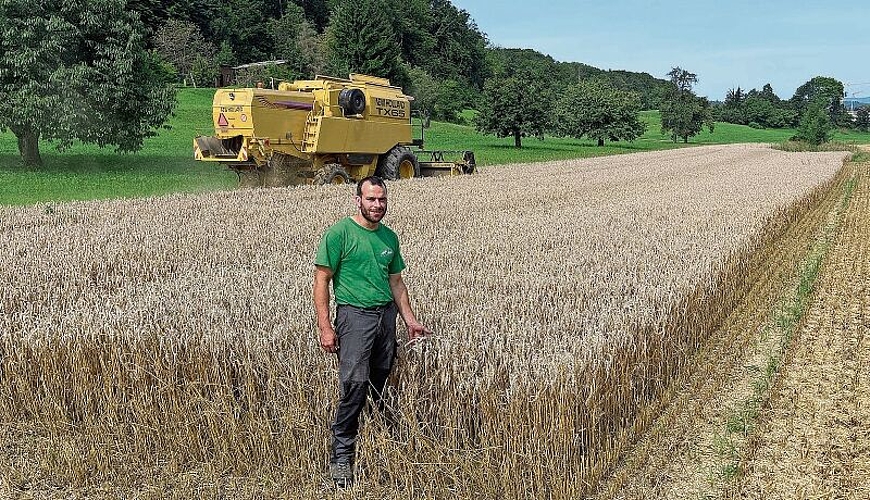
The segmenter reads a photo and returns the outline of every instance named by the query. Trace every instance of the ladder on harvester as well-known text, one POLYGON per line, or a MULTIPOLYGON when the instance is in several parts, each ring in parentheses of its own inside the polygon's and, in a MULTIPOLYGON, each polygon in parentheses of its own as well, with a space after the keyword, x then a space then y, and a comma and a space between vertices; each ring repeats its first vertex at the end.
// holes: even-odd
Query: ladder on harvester
POLYGON ((316 101, 315 101, 307 117, 303 133, 302 147, 301 150, 304 153, 314 153, 317 142, 317 138, 320 127, 321 119, 323 115, 323 107, 316 101))

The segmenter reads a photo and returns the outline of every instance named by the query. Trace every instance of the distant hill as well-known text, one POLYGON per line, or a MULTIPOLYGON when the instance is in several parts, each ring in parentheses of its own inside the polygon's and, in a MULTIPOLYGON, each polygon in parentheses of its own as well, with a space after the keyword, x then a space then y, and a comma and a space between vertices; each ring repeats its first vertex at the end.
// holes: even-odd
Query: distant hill
POLYGON ((537 68, 537 73, 547 75, 550 83, 563 88, 576 82, 581 79, 598 78, 606 81, 616 88, 635 92, 640 96, 641 109, 658 109, 661 96, 670 84, 669 80, 654 77, 648 73, 623 70, 604 70, 580 62, 558 62, 548 55, 532 49, 503 48, 495 47, 490 49, 489 60, 493 70, 498 73, 510 67, 537 68))

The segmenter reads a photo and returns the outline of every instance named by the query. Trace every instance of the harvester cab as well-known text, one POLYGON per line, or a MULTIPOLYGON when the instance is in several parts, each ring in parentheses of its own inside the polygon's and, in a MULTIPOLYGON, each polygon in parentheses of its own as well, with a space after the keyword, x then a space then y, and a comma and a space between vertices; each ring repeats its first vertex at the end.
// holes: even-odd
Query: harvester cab
POLYGON ((304 184, 349 183, 370 175, 378 175, 388 180, 437 175, 453 175, 473 172, 475 167, 473 152, 462 152, 462 159, 455 162, 444 161, 445 153, 422 150, 422 139, 412 139, 411 97, 385 79, 366 75, 352 74, 348 80, 317 75, 315 79, 281 83, 277 90, 260 88, 225 88, 216 90, 213 102, 214 135, 195 137, 193 147, 196 160, 222 163, 237 173, 242 186, 282 186, 304 184), (418 154, 427 158, 420 162, 418 154), (411 146, 418 146, 416 154, 411 146))

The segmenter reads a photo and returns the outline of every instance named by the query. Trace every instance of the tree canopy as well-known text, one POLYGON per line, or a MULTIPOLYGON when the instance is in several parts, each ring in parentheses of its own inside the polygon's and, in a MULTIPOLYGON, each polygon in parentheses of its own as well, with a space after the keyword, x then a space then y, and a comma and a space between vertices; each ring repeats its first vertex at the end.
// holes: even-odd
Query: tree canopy
POLYGON ((855 126, 857 130, 865 132, 870 131, 870 109, 865 106, 860 108, 856 111, 856 115, 855 126))
POLYGON ((639 120, 640 102, 639 96, 632 92, 617 90, 601 80, 592 79, 580 82, 567 88, 556 102, 553 112, 554 132, 559 135, 579 138, 586 136, 597 141, 598 146, 603 146, 606 140, 614 141, 625 140, 631 141, 639 137, 644 133, 647 125, 639 120))
POLYGON ((187 21, 170 19, 158 29, 153 38, 153 43, 158 54, 166 61, 173 65, 174 69, 184 78, 185 82, 189 82, 195 87, 199 84, 210 85, 214 78, 217 68, 212 63, 217 53, 217 48, 205 39, 195 24, 187 21))
POLYGON ((306 18, 304 9, 294 4, 290 4, 286 7, 282 17, 270 21, 268 29, 274 44, 274 56, 278 59, 286 61, 284 66, 287 79, 309 78, 313 75, 324 72, 326 68, 326 58, 322 35, 318 33, 314 24, 306 18))
POLYGON ((768 83, 759 91, 755 89, 746 92, 738 86, 736 89, 730 89, 726 94, 724 103, 716 109, 716 118, 721 121, 760 128, 779 128, 792 126, 797 123, 797 114, 789 102, 781 100, 774 92, 772 86, 768 83))
POLYGON ((646 73, 640 73, 621 70, 602 70, 579 62, 556 62, 552 57, 530 49, 491 48, 487 58, 491 74, 502 73, 513 67, 522 67, 543 76, 551 86, 557 89, 563 89, 582 81, 593 79, 604 82, 614 89, 633 92, 638 94, 640 109, 658 109, 662 95, 669 85, 669 81, 656 78, 646 73))
MULTIPOLYGON (((173 23, 195 24, 210 50, 191 50, 187 57, 202 62, 210 61, 211 67, 196 66, 204 74, 195 79, 199 85, 205 74, 218 74, 218 64, 234 65, 280 59, 287 62, 279 66, 260 66, 259 80, 271 77, 282 79, 309 78, 320 72, 342 77, 347 70, 368 71, 386 77, 401 85, 411 84, 410 75, 429 75, 440 89, 442 117, 456 116, 451 108, 474 106, 486 80, 506 67, 531 64, 547 75, 548 85, 560 90, 590 77, 605 80, 616 89, 637 92, 643 109, 657 109, 665 81, 647 74, 620 70, 606 71, 579 62, 557 62, 551 57, 529 49, 504 49, 492 46, 468 13, 448 0, 288 0, 277 2, 262 0, 128 0, 130 9, 139 13, 150 35, 173 23), (448 87, 456 105, 447 102, 448 87)), ((181 59, 169 60, 176 69, 179 81, 190 78, 190 72, 175 63, 181 59)))
POLYGON ((798 88, 790 101, 801 116, 816 102, 820 102, 827 111, 830 122, 836 126, 848 125, 851 121, 851 117, 847 113, 843 104, 843 99, 845 95, 843 83, 831 77, 816 76, 798 88))
POLYGON ((360 0, 356 2, 345 2, 338 5, 333 13, 327 32, 327 43, 331 55, 330 64, 332 69, 339 74, 354 72, 374 75, 389 78, 395 85, 407 85, 407 75, 400 63, 401 49, 397 42, 397 37, 392 23, 387 14, 387 4, 385 0, 360 0))
MULTIPOLYGON (((27 161, 38 163, 38 138, 50 139, 63 149, 78 139, 133 151, 162 124, 172 109, 174 98, 166 80, 205 87, 218 84, 219 66, 280 60, 282 64, 258 64, 236 74, 239 85, 259 80, 308 78, 323 73, 341 77, 352 71, 386 77, 416 97, 413 106, 434 119, 461 121, 463 108, 478 109, 478 128, 497 135, 511 136, 520 147, 523 137, 542 137, 545 132, 590 137, 601 143, 607 140, 630 140, 643 132, 636 111, 660 108, 668 124, 678 125, 674 112, 689 113, 704 122, 708 117, 709 103, 701 98, 685 99, 685 88, 672 95, 673 83, 644 73, 619 70, 603 70, 578 62, 561 62, 534 50, 502 48, 491 45, 468 13, 448 0, 184 0, 107 0, 103 2, 40 2, 32 9, 22 0, 2 0, 7 30, 2 64, 11 69, 23 65, 30 68, 13 76, 9 71, 0 76, 8 109, 0 126, 14 130, 27 161), (563 112, 552 105, 557 102, 565 109, 583 107, 583 113, 563 112), (32 52, 19 51, 18 32, 32 52), (681 98, 668 104, 662 98, 680 94, 681 98)), ((739 119, 779 123, 786 118, 769 119, 771 98, 762 90, 755 102, 752 95, 742 100, 739 119)), ((682 126, 675 137, 690 138, 692 127, 682 126)))
POLYGON ((829 141, 832 137, 832 126, 825 100, 821 99, 816 99, 811 101, 801 119, 797 136, 798 139, 814 145, 818 145, 829 141))
POLYGON ((66 148, 77 140, 104 146, 112 145, 121 151, 134 151, 140 148, 144 139, 154 134, 174 108, 174 92, 168 84, 168 75, 158 58, 146 50, 145 30, 137 14, 127 9, 125 0, 109 0, 94 2, 3 0, 0 4, 0 128, 9 128, 17 137, 19 150, 26 164, 40 165, 39 138, 54 140, 59 148, 66 148))
MULTIPOLYGON (((745 92, 739 88, 729 90, 723 103, 716 108, 716 116, 721 121, 761 128, 799 127, 806 132, 809 123, 813 123, 813 128, 817 130, 824 128, 817 116, 817 108, 821 108, 827 115, 827 127, 860 127, 859 123, 847 112, 843 103, 844 94, 844 84, 832 77, 817 76, 802 84, 790 99, 784 100, 778 97, 770 84, 766 84, 760 91, 755 89, 745 92)), ((804 134, 803 139, 811 142, 826 134, 804 134)))
POLYGON ((513 137, 515 147, 522 148, 522 138, 531 136, 542 139, 549 125, 548 95, 541 79, 527 71, 518 71, 513 73, 489 78, 485 84, 476 123, 478 130, 484 133, 491 133, 499 137, 513 137))
POLYGON ((714 125, 710 104, 706 98, 696 96, 693 91, 693 85, 698 82, 697 75, 679 67, 674 67, 668 74, 671 84, 661 103, 661 129, 663 134, 668 134, 675 143, 681 137, 686 144, 689 138, 698 134, 706 124, 712 133, 714 125))

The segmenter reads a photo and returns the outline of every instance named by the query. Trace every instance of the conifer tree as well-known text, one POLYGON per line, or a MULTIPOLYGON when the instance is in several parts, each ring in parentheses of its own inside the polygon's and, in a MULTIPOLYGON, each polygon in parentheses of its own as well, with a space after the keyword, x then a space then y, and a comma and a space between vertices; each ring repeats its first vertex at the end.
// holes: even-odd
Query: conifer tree
POLYGON ((356 2, 343 2, 337 5, 331 16, 330 24, 327 30, 327 40, 329 63, 333 72, 340 75, 350 72, 364 73, 375 76, 389 78, 392 84, 403 86, 407 84, 408 78, 401 64, 401 49, 397 41, 393 25, 388 16, 388 11, 385 0, 360 0, 356 2))

